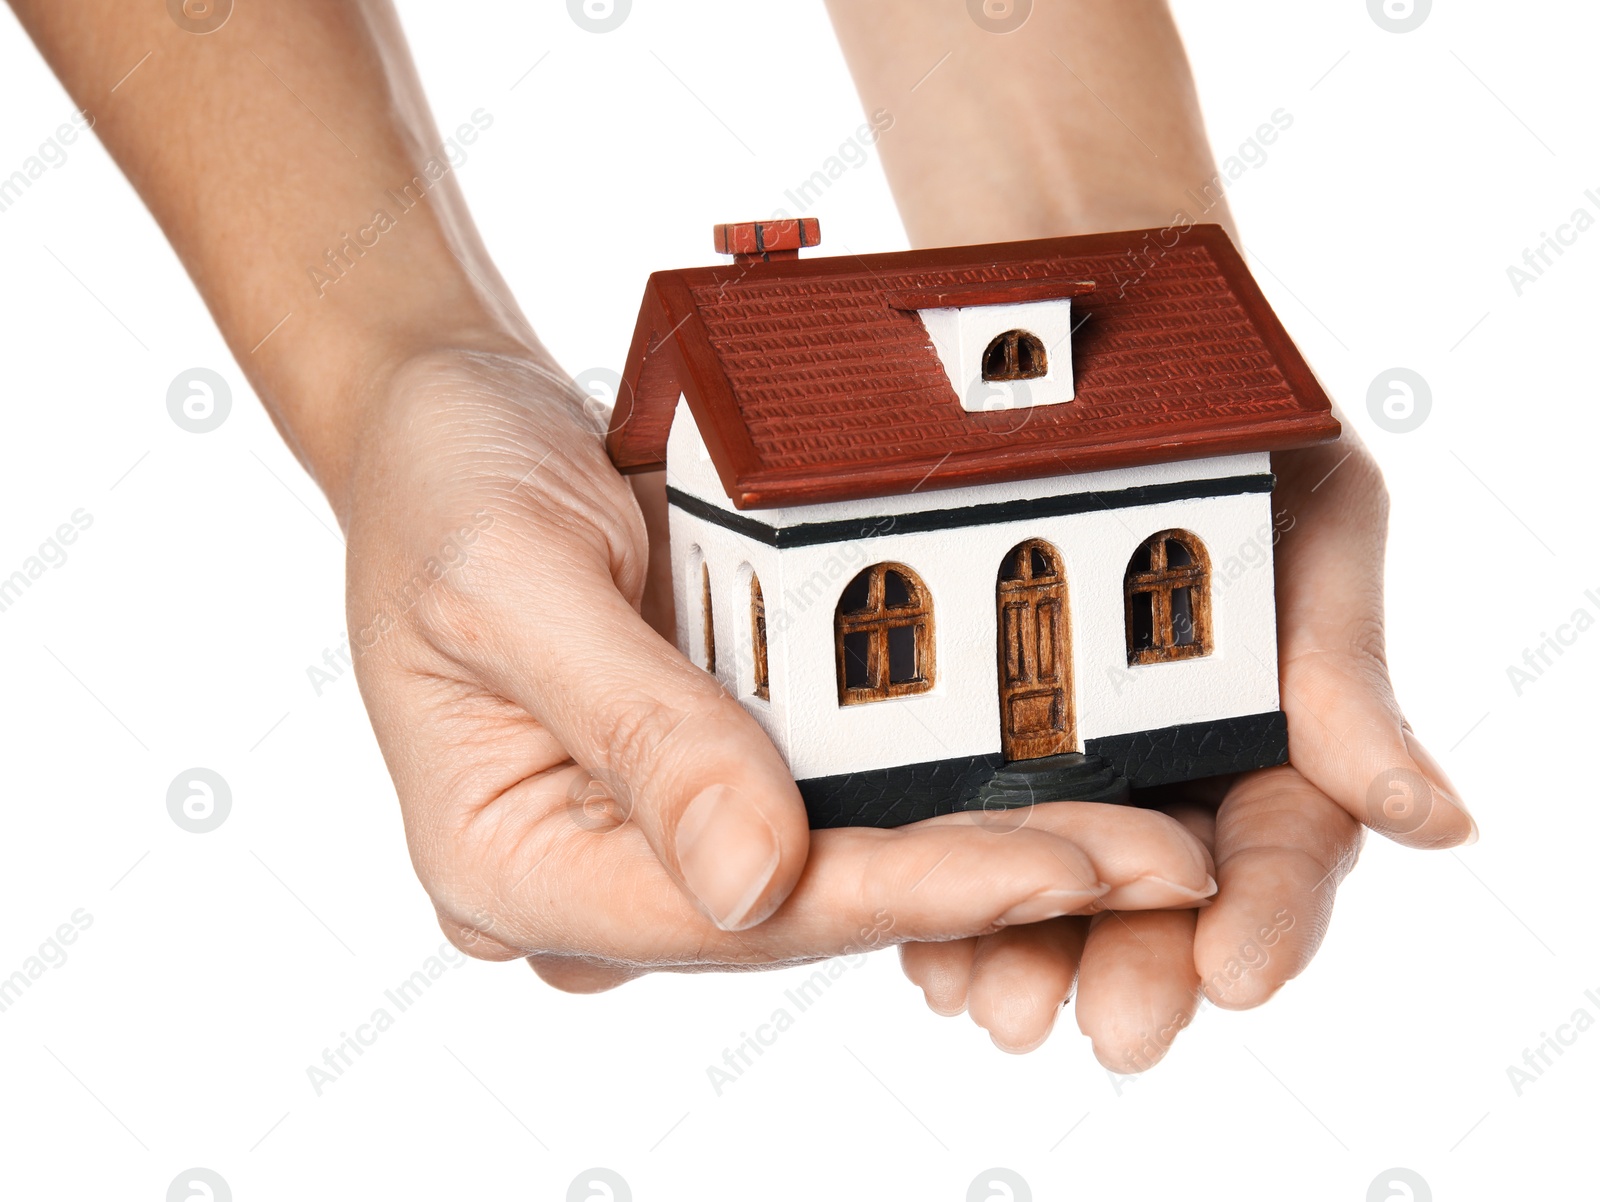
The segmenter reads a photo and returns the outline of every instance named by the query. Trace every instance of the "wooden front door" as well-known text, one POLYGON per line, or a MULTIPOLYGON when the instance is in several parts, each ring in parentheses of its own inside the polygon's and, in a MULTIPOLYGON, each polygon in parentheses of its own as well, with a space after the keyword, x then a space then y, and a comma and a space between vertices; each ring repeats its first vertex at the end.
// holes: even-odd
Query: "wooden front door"
POLYGON ((1069 628, 1066 584, 1059 554, 1048 542, 1031 539, 1010 550, 1001 564, 997 584, 999 694, 1003 753, 1007 761, 1032 759, 1074 751, 1076 742, 1070 670, 1069 628))

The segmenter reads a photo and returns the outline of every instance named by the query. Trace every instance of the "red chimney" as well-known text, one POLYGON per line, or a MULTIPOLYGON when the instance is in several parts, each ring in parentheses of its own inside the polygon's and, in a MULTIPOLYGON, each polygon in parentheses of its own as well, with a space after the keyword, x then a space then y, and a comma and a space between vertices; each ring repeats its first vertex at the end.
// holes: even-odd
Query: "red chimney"
POLYGON ((715 249, 720 253, 732 255, 736 263, 797 259, 799 248, 817 246, 820 242, 819 220, 815 218, 801 218, 715 225, 714 230, 715 249))

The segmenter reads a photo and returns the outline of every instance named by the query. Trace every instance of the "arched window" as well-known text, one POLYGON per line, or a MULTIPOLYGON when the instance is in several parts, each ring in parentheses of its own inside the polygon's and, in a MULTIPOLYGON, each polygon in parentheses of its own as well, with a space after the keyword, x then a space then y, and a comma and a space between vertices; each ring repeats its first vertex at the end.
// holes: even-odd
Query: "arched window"
POLYGON ((932 600, 925 586, 913 571, 900 563, 872 565, 857 575, 843 591, 835 617, 836 656, 840 705, 850 705, 925 692, 933 686, 935 674, 932 600))
POLYGON ((997 336, 985 349, 982 360, 982 378, 986 381, 1010 381, 1044 377, 1048 372, 1048 358, 1044 345, 1038 337, 1025 331, 1013 329, 997 336))
POLYGON ((762 699, 770 699, 766 621, 764 599, 759 580, 753 572, 750 577, 750 611, 753 669, 753 694, 762 699))
POLYGON ((1173 529, 1154 534, 1135 551, 1125 573, 1126 623, 1129 665, 1146 664, 1204 656, 1212 650, 1209 586, 1209 560, 1202 542, 1189 532, 1173 529))
POLYGON ((702 632, 702 643, 704 658, 703 666, 708 673, 716 674, 716 651, 713 618, 711 583, 708 563, 702 560, 700 566, 700 577, 702 632))

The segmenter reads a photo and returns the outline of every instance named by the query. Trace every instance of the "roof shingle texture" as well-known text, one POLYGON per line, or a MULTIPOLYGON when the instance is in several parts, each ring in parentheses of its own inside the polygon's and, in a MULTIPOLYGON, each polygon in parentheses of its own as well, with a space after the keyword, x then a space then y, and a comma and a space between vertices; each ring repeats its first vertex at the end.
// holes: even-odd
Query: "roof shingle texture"
MULTIPOLYGON (((849 259, 805 260, 759 271, 710 268, 670 273, 677 294, 699 320, 676 332, 676 338, 703 338, 712 355, 683 358, 671 381, 686 393, 698 424, 723 430, 723 439, 707 437, 725 486, 741 508, 1055 474, 1315 442, 1338 433, 1326 398, 1220 229, 1152 256, 1146 243, 1122 244, 1115 235, 943 252, 956 261, 940 267, 935 251, 849 259), (892 294, 909 290, 1073 277, 1096 280, 1096 291, 1072 300, 1075 400, 1028 409, 971 413, 963 409, 917 312, 893 306, 892 294)), ((655 356, 666 348, 636 337, 623 389, 641 377, 640 350, 655 356)), ((614 426, 612 453, 629 448, 614 426)))

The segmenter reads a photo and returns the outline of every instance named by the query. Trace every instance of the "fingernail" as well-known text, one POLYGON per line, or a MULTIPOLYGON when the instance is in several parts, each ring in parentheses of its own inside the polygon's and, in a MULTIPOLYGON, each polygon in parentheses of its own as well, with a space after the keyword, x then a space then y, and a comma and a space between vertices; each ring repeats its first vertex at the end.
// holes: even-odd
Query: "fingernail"
POLYGON ((1479 833, 1476 821, 1459 798, 1459 793, 1442 767, 1409 728, 1403 728, 1402 733, 1409 755, 1427 780, 1435 796, 1448 804, 1462 814, 1468 824, 1469 832, 1465 840, 1456 846, 1469 846, 1478 842, 1479 833))
POLYGON ((1103 903, 1107 909, 1154 909, 1179 906, 1195 906, 1213 896, 1217 890, 1216 880, 1208 875, 1204 889, 1196 890, 1156 876, 1145 876, 1115 889, 1105 896, 1103 903))
POLYGON ((740 929, 773 877, 780 859, 778 837, 764 815, 736 790, 724 785, 711 786, 694 796, 678 823, 675 847, 684 883, 713 921, 726 930, 740 929))
POLYGON ((1110 885, 1099 883, 1093 888, 1072 890, 1047 889, 1011 907, 996 920, 999 925, 1006 926, 1034 923, 1084 910, 1093 905, 1110 891, 1110 885))

